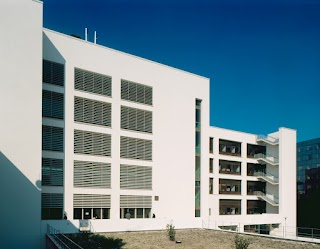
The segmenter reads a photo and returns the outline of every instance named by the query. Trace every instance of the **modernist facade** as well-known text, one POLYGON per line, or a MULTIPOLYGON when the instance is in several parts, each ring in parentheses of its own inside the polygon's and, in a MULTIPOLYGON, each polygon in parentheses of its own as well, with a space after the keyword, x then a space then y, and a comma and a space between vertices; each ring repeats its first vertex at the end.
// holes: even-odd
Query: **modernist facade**
POLYGON ((4 32, 9 39, 1 38, 1 65, 3 72, 0 88, 0 112, 1 118, 0 141, 1 185, 6 205, 2 211, 8 215, 0 243, 16 248, 23 244, 24 248, 40 248, 48 224, 63 232, 79 232, 80 220, 89 220, 93 232, 163 229, 171 220, 177 228, 217 227, 251 232, 263 228, 263 233, 276 234, 285 226, 296 227, 296 175, 296 131, 284 128, 266 136, 259 136, 209 126, 209 79, 43 28, 42 23, 42 2, 25 0, 20 1, 4 1, 0 19, 4 32), (19 241, 14 239, 13 230, 21 236, 19 241))
POLYGON ((297 219, 299 227, 313 227, 320 228, 320 219, 313 214, 320 208, 319 204, 320 192, 320 138, 319 138, 309 140, 297 143, 297 188, 298 192, 297 213, 298 214, 297 219))

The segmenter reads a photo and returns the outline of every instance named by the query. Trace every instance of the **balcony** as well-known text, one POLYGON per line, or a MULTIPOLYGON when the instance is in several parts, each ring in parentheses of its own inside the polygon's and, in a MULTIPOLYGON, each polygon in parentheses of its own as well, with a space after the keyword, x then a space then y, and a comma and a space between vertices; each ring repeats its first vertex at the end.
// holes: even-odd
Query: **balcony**
POLYGON ((234 180, 220 179, 219 182, 219 194, 236 195, 241 195, 241 181, 239 180, 234 180))
POLYGON ((219 202, 219 214, 222 215, 240 215, 241 213, 241 200, 228 200, 220 199, 219 202))
POLYGON ((258 134, 257 139, 256 141, 258 142, 262 142, 272 145, 278 145, 279 143, 279 139, 273 137, 271 136, 259 135, 258 134))
POLYGON ((274 195, 266 192, 267 193, 260 191, 254 191, 254 195, 255 195, 259 198, 267 202, 273 206, 279 206, 279 202, 278 198, 274 195))
POLYGON ((221 174, 225 174, 240 175, 241 173, 241 162, 228 161, 224 160, 219 160, 219 173, 221 174))
POLYGON ((265 201, 257 200, 247 200, 247 214, 259 214, 266 213, 266 203, 265 201))
POLYGON ((266 172, 266 164, 261 164, 247 163, 247 175, 250 176, 254 176, 254 173, 257 172, 266 172))
POLYGON ((247 181, 247 195, 255 195, 253 194, 257 191, 265 192, 266 188, 266 184, 265 182, 257 181, 247 181))
POLYGON ((254 172, 254 176, 255 176, 260 179, 264 181, 268 182, 273 185, 277 185, 279 184, 279 180, 278 177, 275 176, 270 173, 266 172, 268 173, 262 172, 254 172))
POLYGON ((279 161, 278 158, 274 157, 275 156, 268 155, 261 153, 257 154, 256 155, 255 153, 254 158, 258 160, 263 161, 271 165, 275 166, 279 165, 279 161))
POLYGON ((241 155, 241 143, 232 141, 225 140, 221 140, 220 138, 219 143, 219 154, 225 155, 236 156, 240 157, 241 155))

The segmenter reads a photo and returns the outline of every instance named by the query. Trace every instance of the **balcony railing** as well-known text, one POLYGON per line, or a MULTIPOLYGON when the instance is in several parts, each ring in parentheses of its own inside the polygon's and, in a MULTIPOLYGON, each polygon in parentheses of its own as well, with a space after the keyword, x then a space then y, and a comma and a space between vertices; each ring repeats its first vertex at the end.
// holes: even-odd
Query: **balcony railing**
POLYGON ((264 200, 270 204, 274 206, 278 206, 279 204, 279 200, 276 196, 272 194, 267 192, 265 193, 261 191, 254 191, 254 196, 255 194, 258 198, 259 197, 264 200))
POLYGON ((273 156, 269 155, 264 155, 266 154, 258 153, 260 154, 255 154, 254 157, 256 159, 264 161, 272 165, 278 165, 279 163, 279 159, 273 156))
POLYGON ((259 171, 260 172, 254 172, 254 174, 253 175, 264 180, 265 181, 266 181, 274 185, 277 184, 279 184, 279 180, 278 177, 275 176, 268 172, 267 173, 259 171))
POLYGON ((272 137, 273 136, 258 135, 257 138, 257 142, 261 141, 262 142, 268 143, 272 145, 276 145, 279 144, 279 139, 272 137))

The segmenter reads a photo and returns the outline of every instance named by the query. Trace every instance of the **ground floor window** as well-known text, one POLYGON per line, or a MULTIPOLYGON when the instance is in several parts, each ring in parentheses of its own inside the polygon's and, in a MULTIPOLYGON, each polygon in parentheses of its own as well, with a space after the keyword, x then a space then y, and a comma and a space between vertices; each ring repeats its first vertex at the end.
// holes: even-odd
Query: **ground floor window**
POLYGON ((74 208, 74 219, 110 219, 110 208, 74 208))
POLYGON ((63 209, 61 208, 42 208, 42 220, 59 220, 63 219, 63 209))
POLYGON ((120 208, 120 218, 123 219, 128 218, 126 219, 141 218, 151 218, 151 208, 120 208))

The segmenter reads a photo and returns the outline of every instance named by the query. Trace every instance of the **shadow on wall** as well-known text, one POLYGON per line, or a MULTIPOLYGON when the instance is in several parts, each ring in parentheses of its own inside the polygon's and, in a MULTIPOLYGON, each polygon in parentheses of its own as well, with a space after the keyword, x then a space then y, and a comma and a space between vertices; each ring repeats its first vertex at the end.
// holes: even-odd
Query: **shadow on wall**
POLYGON ((58 63, 65 64, 65 59, 57 49, 55 46, 44 32, 43 33, 43 56, 44 58, 58 63))
POLYGON ((41 212, 41 190, 39 189, 27 179, 13 163, 0 151, 0 170, 1 208, 0 206, 1 213, 0 240, 0 248, 40 248, 40 238, 41 230, 40 232, 41 212))

